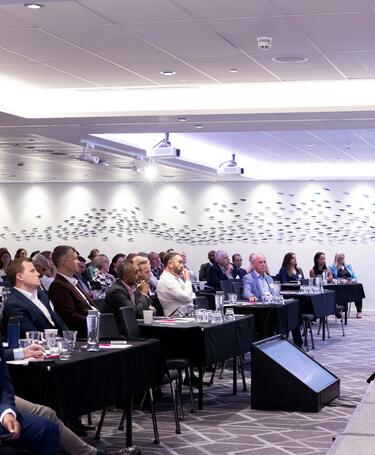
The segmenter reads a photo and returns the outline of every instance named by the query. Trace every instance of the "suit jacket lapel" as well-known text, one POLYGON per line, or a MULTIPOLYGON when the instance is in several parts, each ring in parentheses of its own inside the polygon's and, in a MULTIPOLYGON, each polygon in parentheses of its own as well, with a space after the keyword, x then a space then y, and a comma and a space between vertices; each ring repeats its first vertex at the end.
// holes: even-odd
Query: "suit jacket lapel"
MULTIPOLYGON (((18 297, 18 298, 22 300, 24 304, 31 308, 32 310, 37 312, 41 315, 50 323, 45 315, 32 301, 23 294, 16 289, 13 289, 13 293, 14 291, 18 297)), ((44 304, 43 300, 40 299, 38 293, 38 298, 45 307, 46 305, 44 304)), ((46 307, 47 309, 48 311, 49 309, 47 307, 46 307)), ((51 312, 49 311, 50 313, 51 315, 51 312)))
POLYGON ((84 291, 81 290, 81 291, 87 300, 88 301, 85 300, 75 286, 72 284, 67 280, 60 274, 58 274, 56 278, 58 278, 61 282, 72 290, 76 296, 81 302, 85 302, 87 306, 90 302, 90 299, 85 295, 84 291))

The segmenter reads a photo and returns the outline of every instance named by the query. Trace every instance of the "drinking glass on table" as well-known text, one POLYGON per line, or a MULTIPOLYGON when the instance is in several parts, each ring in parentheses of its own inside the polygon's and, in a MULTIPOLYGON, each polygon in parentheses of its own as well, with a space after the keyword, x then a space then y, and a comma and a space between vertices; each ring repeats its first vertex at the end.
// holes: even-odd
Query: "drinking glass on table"
POLYGON ((223 321, 222 315, 221 311, 214 311, 212 317, 211 323, 222 323, 223 321))
POLYGON ((227 321, 230 321, 235 320, 234 309, 232 308, 227 308, 225 314, 225 318, 223 318, 227 321))
POLYGON ((237 301, 237 294, 233 293, 228 293, 228 300, 229 304, 235 304, 237 301))
POLYGON ((67 340, 70 340, 72 344, 72 348, 74 349, 76 344, 77 335, 77 331, 67 330, 65 331, 63 331, 63 338, 67 340))
POLYGON ((28 338, 23 338, 25 339, 20 339, 18 340, 19 344, 19 348, 25 348, 29 346, 31 344, 28 338))
POLYGON ((45 329, 44 332, 44 339, 46 343, 49 348, 53 348, 57 345, 56 344, 55 340, 58 335, 58 330, 56 329, 45 329))
POLYGON ((73 349, 72 344, 72 340, 70 340, 62 338, 58 338, 56 343, 59 351, 61 361, 62 360, 68 360, 71 358, 71 354, 73 349))
POLYGON ((37 331, 26 331, 26 338, 29 340, 30 344, 35 343, 39 343, 37 342, 41 341, 41 332, 37 331))

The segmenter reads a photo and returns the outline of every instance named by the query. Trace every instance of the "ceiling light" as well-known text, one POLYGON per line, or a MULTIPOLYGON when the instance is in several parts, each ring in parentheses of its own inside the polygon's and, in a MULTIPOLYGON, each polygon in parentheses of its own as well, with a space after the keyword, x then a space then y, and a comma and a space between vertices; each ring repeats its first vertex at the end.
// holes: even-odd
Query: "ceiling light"
POLYGON ((176 72, 172 70, 163 70, 165 71, 161 71, 160 74, 166 76, 171 76, 176 74, 176 72))
POLYGON ((24 6, 30 9, 39 9, 43 7, 45 5, 34 3, 25 3, 24 6))
POLYGON ((194 128, 200 129, 204 128, 204 125, 202 124, 198 124, 194 126, 196 127, 194 128))
POLYGON ((272 58, 272 62, 273 61, 277 63, 293 64, 296 63, 304 63, 308 61, 308 58, 304 56, 288 55, 286 56, 277 56, 272 58))
POLYGON ((233 73, 237 73, 238 71, 238 69, 234 68, 228 70, 230 71, 228 72, 233 73))
POLYGON ((104 162, 104 164, 103 162, 104 166, 109 166, 111 164, 104 162))
POLYGON ((314 143, 306 143, 305 146, 308 147, 314 147, 317 145, 314 143))
POLYGON ((143 173, 145 180, 152 181, 150 180, 155 180, 158 176, 158 169, 155 163, 154 163, 151 162, 146 164, 143 170, 143 173))
POLYGON ((177 121, 182 122, 187 122, 188 120, 188 118, 186 117, 179 117, 178 116, 177 121))

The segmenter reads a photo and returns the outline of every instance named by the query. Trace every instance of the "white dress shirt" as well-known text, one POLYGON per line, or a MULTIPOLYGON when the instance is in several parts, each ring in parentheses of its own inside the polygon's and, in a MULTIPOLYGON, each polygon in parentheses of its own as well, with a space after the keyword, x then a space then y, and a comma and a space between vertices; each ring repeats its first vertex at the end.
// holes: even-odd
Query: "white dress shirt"
POLYGON ((51 315, 44 304, 38 299, 37 293, 37 289, 30 293, 30 292, 24 290, 17 287, 14 288, 30 300, 44 315, 47 318, 51 325, 55 326, 55 324, 53 320, 52 319, 51 315))
POLYGON ((156 292, 165 314, 167 316, 171 315, 175 311, 182 305, 187 305, 192 304, 195 297, 192 286, 192 282, 189 280, 184 281, 179 277, 177 277, 164 269, 158 282, 156 292))

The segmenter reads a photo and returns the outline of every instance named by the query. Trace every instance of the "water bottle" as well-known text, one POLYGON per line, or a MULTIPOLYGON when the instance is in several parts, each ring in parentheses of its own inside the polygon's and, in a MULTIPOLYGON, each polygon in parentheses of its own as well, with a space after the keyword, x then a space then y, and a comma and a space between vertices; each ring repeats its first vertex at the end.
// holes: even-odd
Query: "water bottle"
POLYGON ((99 314, 97 310, 88 310, 88 314, 86 318, 87 324, 87 351, 99 351, 99 327, 100 321, 99 314))
POLYGON ((224 300, 224 292, 220 291, 216 291, 215 298, 215 307, 216 311, 220 311, 223 316, 224 300))
POLYGON ((8 348, 11 349, 18 348, 19 346, 20 332, 20 317, 10 317, 8 321, 7 332, 8 348))

